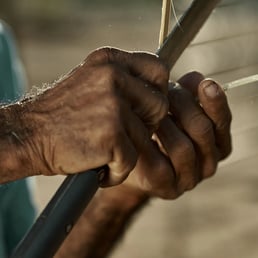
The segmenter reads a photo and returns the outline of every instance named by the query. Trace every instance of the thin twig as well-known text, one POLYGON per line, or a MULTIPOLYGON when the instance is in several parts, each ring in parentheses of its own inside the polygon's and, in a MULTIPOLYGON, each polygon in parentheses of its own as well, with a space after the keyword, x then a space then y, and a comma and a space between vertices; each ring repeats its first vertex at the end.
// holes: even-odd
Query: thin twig
POLYGON ((157 53, 164 63, 166 63, 170 70, 171 70, 182 53, 196 35, 207 19, 215 7, 221 0, 193 0, 191 5, 180 19, 178 25, 177 23, 172 31, 167 37, 156 53, 157 53))
POLYGON ((238 79, 224 84, 223 86, 223 90, 226 91, 227 91, 234 88, 246 85, 253 83, 258 82, 258 74, 254 74, 254 75, 249 76, 238 79))
POLYGON ((161 23, 160 29, 159 42, 159 46, 161 46, 162 45, 164 41, 167 36, 168 32, 170 19, 171 7, 171 0, 163 0, 162 8, 161 23))

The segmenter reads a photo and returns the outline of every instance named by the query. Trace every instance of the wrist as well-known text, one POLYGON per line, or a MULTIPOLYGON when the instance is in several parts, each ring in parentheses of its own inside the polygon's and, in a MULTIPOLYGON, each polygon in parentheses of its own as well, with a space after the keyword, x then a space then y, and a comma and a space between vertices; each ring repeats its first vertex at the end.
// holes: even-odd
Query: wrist
POLYGON ((25 118, 27 114, 26 107, 27 106, 17 103, 10 105, 0 108, 0 166, 1 172, 0 182, 2 183, 38 174, 40 173, 35 169, 31 146, 30 143, 33 132, 30 119, 25 118))
POLYGON ((149 198, 149 196, 145 193, 139 190, 124 183, 120 185, 112 187, 106 188, 101 189, 98 194, 100 195, 102 200, 103 200, 115 210, 117 210, 123 212, 128 212, 133 211, 139 208, 148 202, 149 198))
POLYGON ((148 196, 135 192, 133 188, 129 188, 124 184, 112 187, 99 189, 87 208, 86 208, 71 232, 54 258, 75 257, 94 257, 98 258, 102 257, 106 257, 125 230, 138 210, 146 204, 148 200, 148 196))

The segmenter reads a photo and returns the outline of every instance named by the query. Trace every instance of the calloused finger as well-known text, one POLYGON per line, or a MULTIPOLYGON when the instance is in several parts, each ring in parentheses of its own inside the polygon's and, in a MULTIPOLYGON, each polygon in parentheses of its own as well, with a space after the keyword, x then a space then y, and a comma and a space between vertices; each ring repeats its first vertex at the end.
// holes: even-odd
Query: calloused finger
POLYGON ((183 88, 177 87, 179 88, 174 88, 169 91, 169 95, 170 109, 171 113, 175 116, 177 121, 190 138, 194 144, 199 161, 199 166, 201 173, 202 177, 206 178, 214 174, 217 166, 218 156, 218 152, 215 140, 215 136, 213 130, 213 124, 211 120, 206 115, 203 110, 195 100, 194 96, 190 92, 183 88))
POLYGON ((173 199, 177 198, 180 194, 177 187, 177 183, 173 167, 168 157, 167 157, 160 151, 158 146, 156 142, 149 140, 145 145, 145 150, 140 154, 135 170, 131 173, 134 173, 133 177, 138 177, 134 181, 139 185, 137 187, 151 195, 165 199, 173 199))
POLYGON ((120 122, 117 128, 113 129, 114 135, 110 140, 110 144, 112 144, 113 152, 113 156, 111 160, 108 164, 110 170, 108 176, 104 178, 102 186, 106 186, 115 185, 120 183, 126 179, 129 174, 134 168, 136 164, 139 154, 146 150, 145 144, 151 140, 151 135, 147 128, 141 120, 131 109, 125 102, 120 104, 121 113, 120 122))
POLYGON ((220 159, 227 157, 230 153, 232 149, 231 137, 230 128, 232 117, 225 93, 219 85, 212 80, 208 79, 201 82, 199 86, 198 93, 199 99, 203 109, 207 115, 212 121, 214 125, 215 133, 216 145, 218 146, 220 154, 220 159))
POLYGON ((196 161, 196 157, 195 150, 194 146, 190 139, 180 130, 178 128, 168 115, 165 119, 163 119, 157 132, 156 132, 160 142, 165 150, 170 160, 173 165, 176 176, 177 182, 177 187, 179 192, 182 193, 187 190, 192 190, 200 180, 199 168, 197 168, 198 164, 196 161))
POLYGON ((136 165, 138 155, 136 150, 133 144, 130 140, 126 133, 122 131, 117 134, 116 134, 114 138, 111 142, 113 151, 113 154, 110 162, 107 164, 109 168, 108 174, 106 174, 101 184, 102 187, 111 186, 119 184, 123 182, 136 165))
POLYGON ((130 75, 120 67, 116 65, 103 65, 102 68, 102 73, 107 75, 103 83, 103 87, 106 87, 106 85, 110 85, 114 88, 110 91, 115 91, 126 100, 128 105, 132 107, 133 111, 138 115, 145 124, 151 127, 157 127, 161 119, 167 114, 168 110, 168 101, 167 96, 163 94, 160 90, 156 89, 151 85, 148 84, 140 79, 130 75))

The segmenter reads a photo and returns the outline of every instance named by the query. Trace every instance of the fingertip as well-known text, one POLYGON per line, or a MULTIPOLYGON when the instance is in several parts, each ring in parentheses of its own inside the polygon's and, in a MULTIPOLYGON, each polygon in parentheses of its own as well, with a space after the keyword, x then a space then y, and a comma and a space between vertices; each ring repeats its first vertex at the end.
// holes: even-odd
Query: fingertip
POLYGON ((210 100, 214 100, 215 99, 223 94, 223 91, 221 87, 218 83, 211 79, 206 79, 202 81, 201 81, 199 85, 199 89, 203 95, 204 95, 206 99, 210 100))

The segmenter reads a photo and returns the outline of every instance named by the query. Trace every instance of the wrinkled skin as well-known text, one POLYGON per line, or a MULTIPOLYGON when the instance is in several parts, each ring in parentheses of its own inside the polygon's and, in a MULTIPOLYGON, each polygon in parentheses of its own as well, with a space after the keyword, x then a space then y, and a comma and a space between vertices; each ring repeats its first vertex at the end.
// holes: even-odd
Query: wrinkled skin
POLYGON ((80 172, 107 164, 110 170, 101 185, 105 186, 115 185, 123 181, 135 166, 139 155, 145 148, 145 143, 151 138, 151 132, 157 128, 162 118, 167 114, 168 108, 167 94, 168 90, 168 70, 154 54, 135 52, 127 52, 111 48, 103 48, 95 51, 88 56, 85 61, 52 87, 36 97, 33 101, 23 101, 22 124, 28 127, 27 133, 29 137, 16 133, 23 142, 22 151, 27 150, 27 155, 30 159, 28 163, 33 165, 29 170, 46 175, 67 174, 80 172))
POLYGON ((140 194, 159 196, 163 198, 174 198, 191 189, 201 180, 214 174, 219 160, 227 156, 231 151, 230 128, 231 116, 225 94, 219 86, 210 80, 204 80, 200 73, 190 73, 179 80, 181 87, 171 87, 168 92, 168 70, 155 55, 137 52, 128 52, 111 48, 102 48, 91 53, 82 64, 77 67, 62 79, 56 82, 54 86, 35 97, 1 109, 1 158, 0 162, 2 183, 30 175, 42 174, 46 175, 67 174, 80 172, 107 164, 109 169, 101 186, 110 186, 121 183, 133 169, 130 177, 121 187, 140 194), (204 94, 206 88, 209 96, 204 94))
POLYGON ((169 109, 169 113, 162 121, 152 141, 148 140, 145 150, 141 153, 136 167, 122 187, 128 187, 130 193, 132 187, 140 194, 144 194, 148 196, 155 196, 167 199, 172 199, 176 198, 186 191, 193 188, 204 179, 212 176, 215 172, 219 161, 223 159, 229 155, 231 151, 231 138, 230 134, 231 114, 225 94, 220 86, 212 80, 206 79, 200 74, 196 72, 192 72, 182 77, 178 82, 180 86, 170 86, 168 97, 170 105, 169 109))
POLYGON ((118 186, 100 189, 94 197, 65 241, 55 257, 59 258, 80 257, 94 257, 98 258, 107 257, 117 241, 122 235, 133 215, 147 203, 153 197, 160 197, 166 199, 174 199, 193 188, 204 179, 214 175, 218 162, 228 156, 231 151, 231 141, 230 130, 231 116, 226 97, 220 86, 211 80, 205 80, 201 74, 193 72, 182 77, 178 82, 182 87, 170 86, 168 95, 169 105, 169 113, 162 121, 152 140, 148 137, 134 169, 126 180, 118 186))

